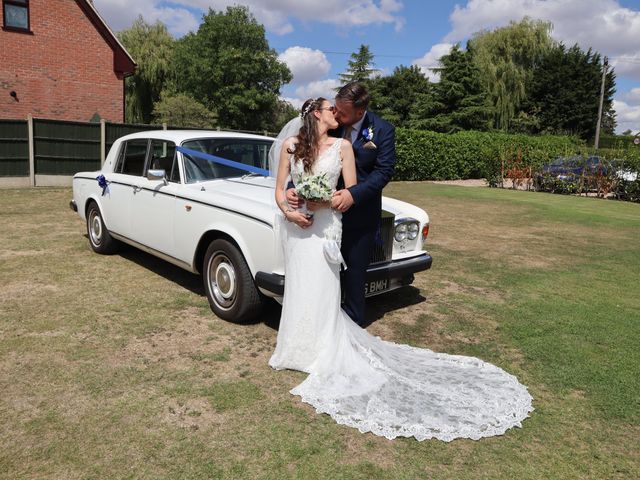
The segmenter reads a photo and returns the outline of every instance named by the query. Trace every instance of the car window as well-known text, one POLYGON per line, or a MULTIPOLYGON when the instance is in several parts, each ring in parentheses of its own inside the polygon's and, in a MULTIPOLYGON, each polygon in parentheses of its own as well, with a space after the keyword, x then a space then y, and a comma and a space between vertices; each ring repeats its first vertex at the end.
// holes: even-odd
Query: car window
MULTIPOLYGON (((268 168, 268 154, 272 141, 268 140, 246 139, 241 138, 225 139, 215 138, 217 139, 205 138, 203 139, 191 140, 183 143, 183 147, 250 166, 264 169, 268 168)), ((242 169, 218 163, 192 155, 184 154, 185 182, 190 183, 220 178, 243 176, 247 171, 242 169)))
POLYGON ((114 169, 113 168, 114 173, 121 173, 122 171, 122 166, 123 166, 126 147, 126 142, 122 142, 119 146, 116 162, 114 169))
POLYGON ((117 172, 130 175, 141 176, 143 175, 144 171, 148 140, 146 139, 134 139, 126 142, 122 151, 122 157, 117 167, 118 168, 117 172))
POLYGON ((151 143, 151 156, 149 164, 149 169, 160 169, 165 170, 165 176, 168 181, 178 183, 180 182, 179 172, 176 159, 176 144, 170 141, 154 139, 151 143))

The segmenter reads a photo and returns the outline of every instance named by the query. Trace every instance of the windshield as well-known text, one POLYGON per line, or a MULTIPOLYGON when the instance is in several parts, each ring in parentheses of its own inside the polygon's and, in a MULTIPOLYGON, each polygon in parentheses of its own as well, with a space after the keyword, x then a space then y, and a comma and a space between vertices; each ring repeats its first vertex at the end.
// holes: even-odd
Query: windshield
MULTIPOLYGON (((254 167, 268 169, 268 153, 273 141, 241 138, 204 138, 183 142, 182 147, 254 167)), ((236 177, 248 174, 246 170, 225 165, 200 157, 183 153, 185 178, 185 183, 194 183, 223 178, 236 177)))

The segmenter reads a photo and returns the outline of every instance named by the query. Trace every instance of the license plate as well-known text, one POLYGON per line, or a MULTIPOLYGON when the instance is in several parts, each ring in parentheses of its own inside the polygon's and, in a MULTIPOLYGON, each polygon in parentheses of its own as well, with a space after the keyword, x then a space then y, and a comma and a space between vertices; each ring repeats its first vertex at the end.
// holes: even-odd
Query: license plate
POLYGON ((377 280, 365 283, 365 295, 372 295, 386 291, 389 287, 389 279, 380 279, 382 280, 377 280))

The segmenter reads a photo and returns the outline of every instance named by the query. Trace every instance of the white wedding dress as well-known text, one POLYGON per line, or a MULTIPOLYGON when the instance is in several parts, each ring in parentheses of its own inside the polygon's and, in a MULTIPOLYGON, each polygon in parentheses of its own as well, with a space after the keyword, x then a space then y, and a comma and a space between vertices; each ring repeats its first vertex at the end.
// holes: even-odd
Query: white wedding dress
MULTIPOLYGON (((519 426, 532 410, 532 397, 516 378, 497 367, 476 358, 438 353, 425 349, 384 341, 356 325, 341 309, 339 271, 342 258, 339 252, 341 232, 341 213, 330 209, 315 211, 313 226, 303 230, 293 223, 282 222, 286 282, 276 349, 268 364, 275 369, 290 369, 308 372, 308 377, 291 391, 319 412, 329 414, 336 422, 391 439, 398 437, 414 437, 419 440, 435 438, 445 441, 461 438, 475 439, 502 434, 511 427, 519 426)), ((341 170, 338 139, 314 164, 313 174, 326 172, 335 189, 341 170)), ((290 157, 292 179, 296 184, 303 172, 302 162, 295 163, 290 157)))

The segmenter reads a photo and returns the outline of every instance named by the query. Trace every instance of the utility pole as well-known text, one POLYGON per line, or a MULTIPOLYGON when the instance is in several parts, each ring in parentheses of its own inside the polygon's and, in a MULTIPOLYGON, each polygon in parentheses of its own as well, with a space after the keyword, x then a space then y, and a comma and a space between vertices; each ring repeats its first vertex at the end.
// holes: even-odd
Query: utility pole
POLYGON ((597 151, 599 144, 599 140, 601 124, 603 104, 605 85, 606 76, 608 64, 608 59, 605 55, 603 65, 603 73, 602 77, 600 97, 598 114, 594 147, 597 151))

